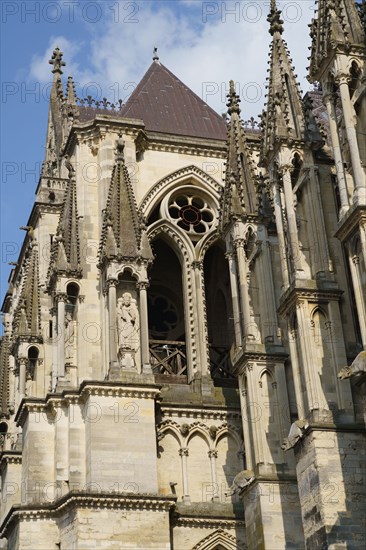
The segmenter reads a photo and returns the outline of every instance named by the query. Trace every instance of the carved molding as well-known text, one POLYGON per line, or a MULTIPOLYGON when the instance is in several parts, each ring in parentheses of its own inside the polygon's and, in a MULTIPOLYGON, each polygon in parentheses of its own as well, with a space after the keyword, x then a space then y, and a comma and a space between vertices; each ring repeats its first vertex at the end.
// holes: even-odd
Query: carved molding
POLYGON ((155 185, 148 193, 142 201, 139 210, 144 216, 148 207, 153 203, 155 198, 163 188, 168 193, 168 185, 173 182, 176 182, 185 176, 196 175, 198 179, 202 180, 211 188, 215 190, 218 195, 221 191, 221 185, 214 179, 195 165, 190 165, 180 169, 166 176, 155 184, 155 185))
POLYGON ((5 521, 4 526, 1 532, 1 536, 7 536, 13 523, 23 520, 30 521, 34 520, 55 518, 71 509, 83 508, 94 509, 110 509, 121 510, 125 508, 127 510, 143 510, 167 512, 174 506, 176 499, 173 497, 163 497, 156 495, 145 493, 140 493, 136 495, 126 492, 111 495, 106 493, 102 493, 89 491, 89 495, 85 491, 78 493, 68 494, 64 497, 62 497, 52 504, 35 507, 31 510, 25 510, 18 507, 13 507, 10 512, 5 521))

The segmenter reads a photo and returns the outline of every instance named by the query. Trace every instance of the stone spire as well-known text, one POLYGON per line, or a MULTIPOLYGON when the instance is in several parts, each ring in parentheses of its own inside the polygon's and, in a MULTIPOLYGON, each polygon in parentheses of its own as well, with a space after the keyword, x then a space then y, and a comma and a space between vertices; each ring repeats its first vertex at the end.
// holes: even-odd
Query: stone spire
POLYGON ((78 217, 75 172, 70 160, 66 159, 65 165, 69 172, 69 180, 65 191, 65 195, 57 229, 53 242, 51 252, 51 258, 49 276, 60 274, 68 276, 81 276, 80 253, 80 243, 78 217))
POLYGON ((14 331, 15 335, 23 337, 28 336, 39 337, 41 329, 40 322, 40 302, 39 279, 39 269, 38 248, 35 240, 31 240, 27 252, 28 257, 26 259, 25 272, 20 297, 14 316, 14 331))
POLYGON ((277 32, 282 35, 283 29, 283 21, 280 17, 281 13, 280 10, 277 9, 276 0, 271 0, 270 11, 269 16, 268 14, 267 20, 270 24, 270 28, 269 31, 272 36, 277 32))
POLYGON ((312 40, 310 63, 310 79, 313 81, 319 79, 319 72, 324 62, 327 63, 332 52, 341 51, 347 51, 350 46, 365 48, 365 31, 360 16, 365 8, 359 4, 357 6, 354 0, 319 0, 317 18, 312 21, 310 33, 312 40))
POLYGON ((62 115, 63 104, 65 100, 61 76, 63 74, 62 67, 66 65, 62 58, 63 54, 58 47, 56 47, 49 62, 52 66, 53 79, 50 97, 50 102, 48 119, 47 138, 45 161, 45 171, 44 175, 49 175, 59 177, 60 173, 60 157, 63 138, 63 113, 62 115))
MULTIPOLYGON (((125 162, 124 155, 124 150, 125 144, 121 136, 120 136, 116 143, 116 162, 112 174, 103 221, 100 249, 100 260, 102 264, 104 260, 113 259, 121 260, 124 259, 135 259, 141 256, 142 251, 140 249, 142 242, 142 237, 141 224, 130 178, 125 162)), ((152 252, 145 250, 145 255, 152 252)))
POLYGON ((66 92, 67 103, 71 105, 76 105, 76 95, 75 88, 72 76, 69 76, 68 79, 67 83, 66 92))
POLYGON ((228 96, 228 112, 230 119, 228 126, 228 132, 227 153, 225 186, 223 192, 220 213, 220 226, 223 230, 231 219, 257 213, 256 178, 252 164, 244 131, 240 117, 240 99, 235 91, 234 82, 230 80, 230 90, 228 96))
POLYGON ((262 128, 264 136, 263 149, 264 156, 273 148, 275 141, 290 140, 301 140, 303 136, 304 124, 304 119, 301 94, 287 46, 282 36, 283 28, 280 12, 277 8, 275 0, 272 0, 270 13, 268 19, 270 26, 269 31, 273 38, 270 51, 267 103, 262 119, 262 128))

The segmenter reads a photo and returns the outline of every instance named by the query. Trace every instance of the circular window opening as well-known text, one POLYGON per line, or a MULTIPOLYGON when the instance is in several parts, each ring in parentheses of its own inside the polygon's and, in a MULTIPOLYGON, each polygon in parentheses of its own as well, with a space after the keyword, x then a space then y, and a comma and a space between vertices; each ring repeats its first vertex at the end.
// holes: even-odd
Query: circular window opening
POLYGON ((214 222, 215 217, 212 208, 207 201, 200 197, 188 193, 178 195, 169 201, 169 214, 171 218, 176 224, 193 237, 202 235, 210 230, 214 222))

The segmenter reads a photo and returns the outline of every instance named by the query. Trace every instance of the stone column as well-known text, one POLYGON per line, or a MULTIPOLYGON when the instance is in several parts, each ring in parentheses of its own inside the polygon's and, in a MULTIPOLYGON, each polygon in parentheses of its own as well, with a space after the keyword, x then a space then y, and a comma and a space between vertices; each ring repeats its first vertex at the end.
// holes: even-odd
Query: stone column
POLYGON ((249 335, 249 328, 251 323, 250 306, 249 294, 248 277, 248 272, 247 261, 245 252, 244 247, 244 239, 237 239, 233 242, 235 247, 238 261, 238 266, 240 286, 240 298, 242 313, 243 331, 243 335, 244 341, 245 343, 249 335))
POLYGON ((333 267, 331 264, 329 251, 326 234, 323 211, 320 193, 319 178, 318 172, 319 170, 317 166, 312 165, 309 167, 310 187, 310 206, 312 210, 314 223, 313 234, 317 236, 318 258, 314 263, 317 264, 321 271, 333 271, 333 267))
POLYGON ((347 187, 346 177, 345 175, 343 161, 337 125, 337 119, 335 105, 335 98, 334 94, 328 91, 323 95, 324 102, 327 109, 333 151, 340 197, 341 204, 340 217, 342 217, 349 208, 349 201, 347 187))
POLYGON ((248 422, 250 423, 252 435, 253 453, 253 468, 257 464, 265 461, 262 443, 262 412, 260 400, 258 393, 258 381, 256 377, 252 363, 247 366, 247 379, 249 403, 247 415, 248 415, 248 422))
POLYGON ((147 290, 150 284, 146 281, 141 281, 136 285, 139 290, 140 314, 140 330, 141 348, 141 352, 142 372, 152 372, 150 363, 149 342, 148 315, 147 290))
POLYGON ((296 402, 299 420, 305 418, 305 410, 303 390, 302 386, 301 377, 301 372, 299 362, 297 346, 296 340, 297 338, 297 331, 288 327, 288 338, 290 354, 293 377, 295 393, 296 402))
POLYGON ((116 323, 116 310, 117 306, 116 293, 117 279, 107 279, 108 297, 109 329, 109 357, 110 365, 112 366, 117 364, 117 342, 116 335, 117 330, 116 323))
POLYGON ((14 412, 15 410, 15 364, 14 357, 13 355, 9 355, 9 393, 8 404, 10 412, 14 412))
POLYGON ((365 298, 363 294, 362 289, 359 270, 359 258, 357 255, 349 256, 349 262, 355 298, 362 341, 364 348, 366 345, 366 313, 365 298))
POLYGON ((102 294, 103 295, 102 302, 103 327, 103 333, 105 336, 103 340, 103 355, 104 359, 103 364, 104 362, 103 369, 103 375, 105 378, 108 374, 109 358, 109 323, 108 300, 108 287, 104 286, 102 294))
POLYGON ((18 362, 19 360, 19 394, 20 402, 26 395, 26 371, 28 360, 26 357, 19 357, 18 362))
POLYGON ((188 447, 183 447, 179 449, 179 455, 181 458, 182 475, 183 485, 183 502, 190 502, 190 499, 188 485, 188 476, 187 459, 189 452, 189 451, 188 447))
POLYGON ((355 115, 350 96, 348 84, 349 75, 341 74, 337 76, 337 82, 339 86, 342 105, 344 123, 347 136, 351 158, 353 176, 355 184, 355 190, 353 200, 353 202, 357 204, 359 203, 364 204, 366 201, 366 187, 365 176, 360 157, 355 125, 355 115))
POLYGON ((296 304, 296 310, 298 323, 299 339, 302 358, 302 365, 304 376, 304 383, 306 388, 308 405, 309 411, 325 407, 326 401, 322 384, 319 376, 321 367, 316 356, 314 358, 314 349, 313 340, 310 334, 310 320, 308 306, 308 302, 304 299, 299 299, 296 304))
POLYGON ((259 253, 256 261, 258 265, 258 273, 261 289, 259 298, 261 310, 261 322, 262 342, 265 342, 268 338, 274 343, 278 343, 278 331, 277 310, 275 300, 275 293, 273 281, 272 264, 270 254, 270 244, 267 238, 265 227, 261 227, 262 231, 263 239, 257 243, 259 253))
POLYGON ((202 376, 208 375, 210 371, 210 359, 208 343, 207 322, 205 294, 203 271, 203 261, 193 261, 192 266, 194 274, 195 284, 195 294, 197 318, 197 347, 199 352, 201 371, 202 376))
POLYGON ((244 440, 245 454, 246 469, 253 470, 253 444, 250 430, 253 426, 249 417, 250 412, 248 406, 247 400, 248 396, 248 391, 246 387, 244 387, 245 383, 245 379, 244 375, 241 375, 240 380, 241 385, 243 386, 240 392, 242 404, 242 420, 244 440))
POLYGON ((65 377, 65 303, 67 300, 67 295, 64 293, 60 293, 56 295, 57 309, 57 347, 58 351, 57 355, 58 361, 58 377, 65 377))
POLYGON ((242 346, 242 333, 241 326, 240 313, 238 285, 236 264, 234 256, 232 252, 227 252, 225 255, 228 261, 229 265, 230 280, 233 309, 234 323, 235 339, 236 347, 238 348, 242 346))
POLYGON ((291 176, 292 165, 282 165, 281 168, 283 183, 285 201, 288 226, 288 233, 290 245, 292 262, 295 272, 302 271, 300 251, 298 239, 296 216, 294 205, 294 195, 292 187, 291 176))
POLYGON ((216 462, 217 454, 218 456, 217 450, 212 450, 212 449, 208 451, 208 455, 210 460, 211 472, 211 476, 213 488, 213 494, 212 501, 216 502, 220 500, 219 494, 219 490, 217 481, 216 468, 216 462))
POLYGON ((281 196, 278 183, 274 182, 272 186, 273 199, 274 205, 274 209, 277 232, 279 247, 281 269, 282 273, 283 281, 283 289, 285 290, 289 285, 289 277, 287 260, 286 247, 282 214, 281 196))
MULTIPOLYGON (((58 334, 57 321, 57 308, 53 307, 50 311, 52 318, 52 362, 51 385, 51 391, 55 391, 56 386, 57 382, 58 370, 58 337, 57 332, 58 334)), ((63 338, 63 333, 62 336, 63 338)))
POLYGON ((364 218, 363 218, 360 223, 359 229, 360 233, 361 249, 363 257, 363 262, 366 270, 366 219, 364 218))

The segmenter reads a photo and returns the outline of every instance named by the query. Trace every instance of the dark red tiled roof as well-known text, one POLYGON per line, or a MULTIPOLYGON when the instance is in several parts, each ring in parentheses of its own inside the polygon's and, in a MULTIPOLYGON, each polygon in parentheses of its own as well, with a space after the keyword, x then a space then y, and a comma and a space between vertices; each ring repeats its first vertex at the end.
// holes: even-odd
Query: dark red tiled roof
POLYGON ((154 61, 120 112, 120 116, 127 118, 142 119, 148 131, 158 132, 203 138, 223 140, 227 139, 226 121, 219 115, 165 67, 154 61))

